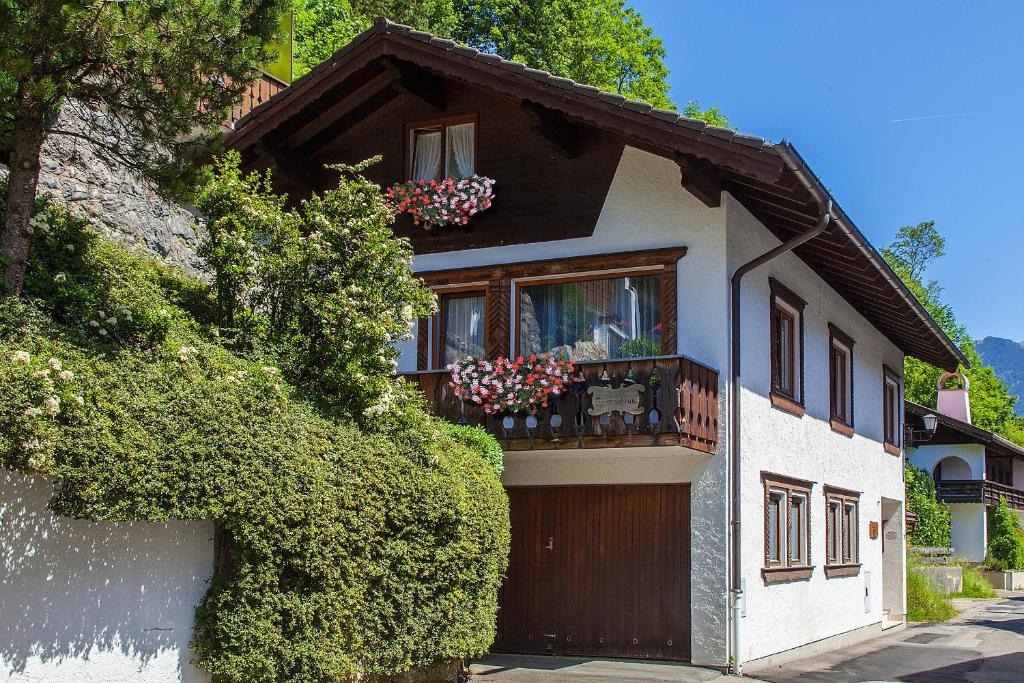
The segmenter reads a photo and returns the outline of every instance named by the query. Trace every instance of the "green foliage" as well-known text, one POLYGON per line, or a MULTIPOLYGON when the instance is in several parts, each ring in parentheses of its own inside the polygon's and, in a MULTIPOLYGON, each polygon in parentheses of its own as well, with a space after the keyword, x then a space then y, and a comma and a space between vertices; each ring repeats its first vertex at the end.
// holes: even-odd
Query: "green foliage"
POLYGON ((58 515, 104 521, 211 519, 221 539, 217 572, 197 613, 192 645, 199 665, 224 681, 350 681, 367 675, 386 675, 420 665, 466 658, 485 652, 494 637, 497 590, 506 569, 509 534, 506 498, 494 470, 493 441, 450 429, 398 393, 390 420, 377 432, 360 431, 288 384, 263 350, 241 355, 229 348, 211 323, 220 315, 208 290, 158 263, 96 236, 88 225, 57 208, 46 208, 37 217, 38 230, 23 299, 0 299, 0 466, 54 478, 58 483, 51 506, 58 515))
POLYGON ((949 547, 951 543, 951 532, 950 513, 948 505, 937 500, 934 481, 927 471, 905 463, 905 480, 906 506, 918 516, 910 542, 913 546, 924 547, 949 547))
MULTIPOLYGON (((985 365, 965 327, 959 323, 952 308, 941 300, 942 287, 934 280, 925 284, 921 278, 929 262, 944 254, 944 240, 936 230, 931 220, 915 226, 905 226, 901 228, 895 241, 882 252, 886 260, 951 340, 961 349, 971 364, 970 369, 960 367, 971 383, 970 402, 973 424, 1013 440, 1024 438, 1024 426, 1014 417, 1014 405, 1016 400, 991 367, 985 365)), ((905 399, 934 408, 937 400, 936 384, 943 370, 917 359, 907 357, 904 362, 905 399)), ((1016 442, 1024 444, 1024 439, 1016 442)))
POLYGON ((711 106, 706 109, 702 109, 698 100, 693 99, 689 101, 682 111, 683 115, 693 118, 705 121, 707 124, 724 128, 734 128, 725 114, 721 112, 720 108, 716 105, 711 106))
POLYGON ((1024 533, 1019 516, 1008 507, 1005 497, 1000 496, 999 504, 990 510, 988 522, 989 526, 988 553, 985 564, 994 570, 1024 570, 1024 533))
POLYGON ((975 566, 963 561, 960 565, 962 569, 962 590, 958 593, 954 594, 949 597, 964 598, 995 598, 997 595, 994 588, 975 566))
POLYGON ((239 349, 254 349, 275 357, 289 379, 323 399, 335 412, 361 420, 387 414, 396 394, 392 379, 399 353, 392 342, 409 337, 413 320, 430 314, 436 309, 434 294, 411 272, 412 251, 407 239, 396 238, 390 228, 393 216, 377 186, 356 173, 362 168, 343 168, 338 188, 305 200, 297 210, 284 209, 284 198, 273 194, 267 176, 240 174, 238 153, 230 153, 215 163, 195 204, 210 219, 199 251, 213 270, 221 319, 239 349))
POLYGON ((277 19, 289 4, 284 0, 258 0, 254 2, 221 2, 217 0, 134 0, 130 2, 69 2, 62 0, 1 0, 0 25, 4 27, 0 48, 0 129, 36 124, 43 125, 67 99, 82 107, 102 109, 110 128, 95 132, 95 141, 115 159, 143 160, 152 154, 151 143, 174 146, 197 127, 215 127, 257 74, 257 66, 267 60, 266 46, 277 29, 277 19))
POLYGON ((496 475, 500 476, 504 469, 504 458, 501 446, 497 440, 483 428, 478 426, 460 425, 449 423, 443 423, 443 427, 450 436, 457 441, 471 447, 477 452, 481 453, 485 460, 490 464, 496 475))
POLYGON ((331 55, 379 16, 445 36, 485 51, 588 84, 649 102, 658 107, 674 108, 669 95, 665 48, 638 12, 623 0, 414 0, 402 3, 396 0, 299 0, 296 6, 296 71, 302 74, 331 55))
POLYGON ((624 358, 635 358, 661 355, 661 349, 660 345, 652 340, 638 338, 628 340, 622 343, 619 349, 619 355, 624 358))
POLYGON ((946 621, 955 616, 958 612, 951 604, 948 599, 937 591, 923 574, 912 565, 908 564, 906 581, 907 597, 907 620, 917 622, 933 622, 946 621))

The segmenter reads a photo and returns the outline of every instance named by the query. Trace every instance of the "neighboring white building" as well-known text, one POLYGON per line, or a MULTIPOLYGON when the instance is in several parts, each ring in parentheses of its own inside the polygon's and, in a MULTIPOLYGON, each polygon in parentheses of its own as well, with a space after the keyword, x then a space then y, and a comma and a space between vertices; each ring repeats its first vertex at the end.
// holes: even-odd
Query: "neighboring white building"
POLYGON ((928 472, 935 481, 937 498, 949 504, 951 521, 951 542, 957 556, 975 562, 984 561, 987 551, 988 513, 1001 497, 1024 519, 1024 491, 1018 487, 1024 482, 1024 449, 998 435, 972 425, 969 403, 969 383, 962 375, 956 388, 946 386, 953 376, 947 372, 938 381, 938 410, 933 410, 910 402, 906 403, 907 422, 916 438, 907 445, 907 458, 911 464, 928 472), (926 430, 925 417, 934 419, 937 425, 934 432, 926 430))
POLYGON ((455 421, 483 424, 503 442, 512 517, 511 565, 500 599, 496 650, 681 659, 711 665, 773 660, 878 634, 905 613, 902 448, 902 361, 905 353, 953 370, 964 358, 887 266, 792 148, 710 126, 382 20, 292 87, 241 120, 229 141, 248 168, 273 168, 277 188, 299 195, 330 186, 321 165, 383 156, 366 174, 385 187, 401 181, 487 176, 495 181, 495 204, 463 226, 425 230, 405 216, 395 228, 415 248, 415 268, 440 297, 440 313, 417 324, 413 341, 405 343, 399 369, 424 389, 438 414, 455 421), (537 415, 490 417, 451 394, 446 364, 462 357, 518 356, 549 352, 573 356, 579 377, 571 387, 537 415), (740 283, 738 365, 733 362, 732 278, 747 270, 740 283), (785 243, 787 247, 760 265, 743 266, 785 243))

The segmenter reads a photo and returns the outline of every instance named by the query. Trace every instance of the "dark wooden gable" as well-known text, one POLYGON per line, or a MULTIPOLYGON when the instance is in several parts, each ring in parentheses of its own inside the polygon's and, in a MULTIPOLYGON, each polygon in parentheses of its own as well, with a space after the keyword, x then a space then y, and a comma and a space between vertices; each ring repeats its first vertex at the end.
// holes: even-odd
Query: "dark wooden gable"
POLYGON ((449 228, 429 234, 406 218, 400 219, 395 232, 411 238, 416 253, 423 253, 591 236, 625 145, 621 139, 522 101, 436 76, 411 64, 383 58, 354 73, 351 78, 325 92, 314 104, 265 135, 260 142, 247 150, 245 160, 249 168, 274 168, 275 185, 297 198, 334 183, 334 171, 318 171, 328 164, 353 164, 380 154, 382 160, 368 169, 364 175, 384 187, 409 178, 407 125, 440 119, 474 117, 477 125, 476 173, 495 179, 495 201, 491 209, 478 215, 465 228, 449 228), (415 93, 405 83, 418 84, 415 93))

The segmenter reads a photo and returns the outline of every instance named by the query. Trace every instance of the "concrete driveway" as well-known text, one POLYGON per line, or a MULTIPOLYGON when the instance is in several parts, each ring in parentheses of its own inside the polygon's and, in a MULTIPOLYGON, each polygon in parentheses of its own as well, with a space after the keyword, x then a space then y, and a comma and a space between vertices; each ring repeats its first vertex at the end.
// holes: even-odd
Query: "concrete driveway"
MULTIPOLYGON (((775 683, 795 681, 801 683, 857 683, 873 681, 902 681, 920 683, 1024 683, 1024 593, 1013 593, 994 600, 954 600, 961 614, 949 622, 941 624, 915 624, 906 629, 853 647, 768 669, 745 668, 745 676, 775 683)), ((471 667, 471 682, 521 683, 683 682, 690 683, 744 681, 713 670, 673 663, 564 657, 489 655, 471 667)))
POLYGON ((866 642, 848 649, 793 662, 768 670, 744 669, 746 675, 770 682, 831 683, 881 681, 902 681, 928 683, 965 681, 969 683, 1024 683, 1024 593, 1014 593, 995 600, 957 600, 953 602, 962 612, 957 618, 942 624, 916 624, 895 634, 866 642))

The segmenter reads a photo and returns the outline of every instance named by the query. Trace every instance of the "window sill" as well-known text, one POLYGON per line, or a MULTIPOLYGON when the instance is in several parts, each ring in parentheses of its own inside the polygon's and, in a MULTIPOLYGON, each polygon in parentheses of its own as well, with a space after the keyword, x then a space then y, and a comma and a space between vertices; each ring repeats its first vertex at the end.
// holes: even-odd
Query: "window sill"
POLYGON ((805 407, 792 399, 776 393, 771 393, 770 398, 773 407, 799 417, 803 417, 805 413, 805 407))
POLYGON ((824 570, 826 578, 842 577, 857 576, 860 572, 861 565, 859 564, 848 564, 825 566, 824 570))
POLYGON ((762 568, 761 572, 764 580, 765 584, 770 584, 797 581, 810 579, 813 572, 813 566, 802 566, 800 567, 778 567, 762 568))
POLYGON ((889 443, 885 443, 884 448, 885 452, 891 455, 896 456, 900 456, 901 452, 900 448, 894 445, 889 443))
POLYGON ((854 427, 836 418, 832 418, 830 421, 830 426, 833 431, 849 438, 852 438, 854 434, 854 427))

